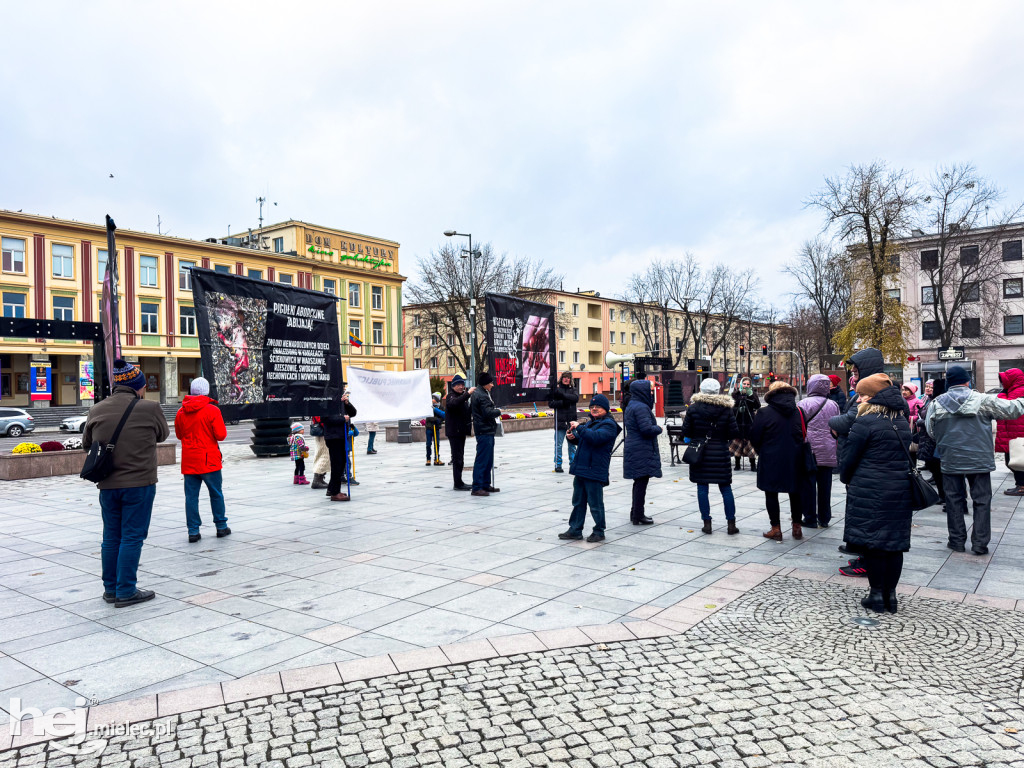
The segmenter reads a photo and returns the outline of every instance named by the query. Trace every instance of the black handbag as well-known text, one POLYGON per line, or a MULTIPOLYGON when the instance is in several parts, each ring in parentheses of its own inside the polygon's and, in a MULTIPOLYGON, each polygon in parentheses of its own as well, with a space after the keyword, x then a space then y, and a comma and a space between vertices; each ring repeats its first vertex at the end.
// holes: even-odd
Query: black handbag
POLYGON ((322 421, 318 418, 311 419, 310 434, 313 437, 324 437, 325 433, 322 421))
POLYGON ((717 427, 717 421, 714 421, 704 438, 698 441, 691 441, 685 449, 681 460, 688 465, 695 466, 699 464, 702 459, 704 450, 712 435, 717 427))
POLYGON ((80 478, 91 482, 98 483, 107 478, 114 471, 113 454, 120 434, 131 412, 139 400, 137 396, 127 407, 109 442, 105 444, 94 440, 91 444, 82 469, 80 473, 80 478))
POLYGON ((903 443, 895 424, 892 425, 900 444, 907 456, 909 466, 908 468, 909 494, 912 510, 919 511, 939 503, 940 499, 938 492, 921 475, 917 468, 915 463, 906 447, 903 443))

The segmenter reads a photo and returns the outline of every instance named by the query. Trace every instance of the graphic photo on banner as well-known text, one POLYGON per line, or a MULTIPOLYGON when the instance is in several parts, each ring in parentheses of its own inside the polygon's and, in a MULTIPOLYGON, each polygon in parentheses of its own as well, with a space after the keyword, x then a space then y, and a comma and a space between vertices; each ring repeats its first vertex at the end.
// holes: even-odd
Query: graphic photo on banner
POLYGON ((496 381, 490 395, 497 406, 547 400, 556 381, 555 308, 551 305, 500 294, 487 293, 485 297, 485 315, 489 370, 496 381))
POLYGON ((52 400, 52 373, 50 362, 32 361, 30 365, 31 391, 30 399, 33 401, 48 400, 52 400))
POLYGON ((324 415, 332 410, 331 402, 341 396, 342 376, 336 298, 330 294, 192 267, 192 282, 202 367, 211 384, 211 396, 218 400, 225 415, 231 419, 324 415))

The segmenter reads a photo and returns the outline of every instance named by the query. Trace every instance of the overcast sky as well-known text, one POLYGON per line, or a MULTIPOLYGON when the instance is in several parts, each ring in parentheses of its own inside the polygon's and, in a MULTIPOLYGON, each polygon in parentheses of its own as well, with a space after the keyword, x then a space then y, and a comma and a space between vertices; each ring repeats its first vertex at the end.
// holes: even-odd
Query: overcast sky
POLYGON ((171 234, 200 239, 257 226, 257 196, 279 203, 266 214, 268 222, 293 218, 400 241, 402 273, 415 277, 415 258, 440 245, 444 229, 455 228, 506 252, 540 258, 565 275, 565 286, 618 295, 628 274, 652 257, 694 252, 706 265, 722 260, 760 271, 765 298, 783 304, 790 286, 779 269, 820 226, 820 216, 802 205, 827 175, 876 158, 925 174, 939 162, 971 161, 1015 200, 1024 198, 1021 145, 1024 2, 728 2, 358 2, 82 2, 6 3, 0 81, 0 207, 97 223, 111 213, 120 227, 156 231, 158 214, 171 234))

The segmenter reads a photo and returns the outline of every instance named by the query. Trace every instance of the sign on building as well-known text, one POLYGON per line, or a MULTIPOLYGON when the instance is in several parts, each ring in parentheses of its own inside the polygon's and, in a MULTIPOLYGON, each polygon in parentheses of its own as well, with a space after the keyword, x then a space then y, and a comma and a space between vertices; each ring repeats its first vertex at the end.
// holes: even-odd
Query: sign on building
POLYGON ((952 346, 950 347, 938 349, 938 361, 961 361, 965 359, 965 347, 961 346, 952 346))

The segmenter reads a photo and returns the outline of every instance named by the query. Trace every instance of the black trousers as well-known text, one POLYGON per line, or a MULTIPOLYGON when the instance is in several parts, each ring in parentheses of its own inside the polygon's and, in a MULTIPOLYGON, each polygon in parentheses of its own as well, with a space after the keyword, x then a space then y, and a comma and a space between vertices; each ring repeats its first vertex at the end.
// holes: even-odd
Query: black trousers
POLYGON ((294 476, 304 476, 305 468, 304 459, 299 458, 294 461, 295 466, 294 469, 294 476))
POLYGON ((944 504, 944 492, 943 475, 941 469, 941 463, 940 459, 933 458, 925 461, 924 465, 927 470, 931 472, 932 476, 935 480, 937 491, 944 504))
MULTIPOLYGON (((1024 487, 1024 472, 1013 470, 1011 470, 1013 474, 1016 486, 1020 487, 1024 487)), ((1009 467, 1009 453, 1005 451, 1004 456, 1005 463, 1008 469, 1009 467)))
POLYGON ((325 439, 330 459, 331 471, 328 487, 329 494, 334 495, 341 492, 341 488, 346 479, 347 461, 346 442, 344 438, 325 439))
POLYGON ((464 452, 466 436, 449 436, 448 438, 452 459, 453 482, 456 487, 463 485, 462 474, 464 466, 464 452))
POLYGON ((827 525, 831 520, 831 493, 833 481, 833 467, 818 467, 815 474, 801 477, 801 490, 799 494, 803 522, 808 525, 827 525))
MULTIPOLYGON (((767 512, 768 511, 771 526, 781 526, 781 510, 778 493, 765 491, 767 512)), ((801 524, 801 513, 800 496, 796 493, 788 494, 791 508, 791 517, 794 524, 801 524)))
POLYGON ((903 565, 903 552, 893 552, 877 550, 865 550, 862 555, 864 565, 866 569, 870 588, 886 592, 894 591, 899 582, 903 565))
POLYGON ((643 517, 645 513, 645 507, 646 493, 650 479, 649 475, 644 477, 634 478, 632 489, 632 497, 631 520, 638 518, 643 517))

